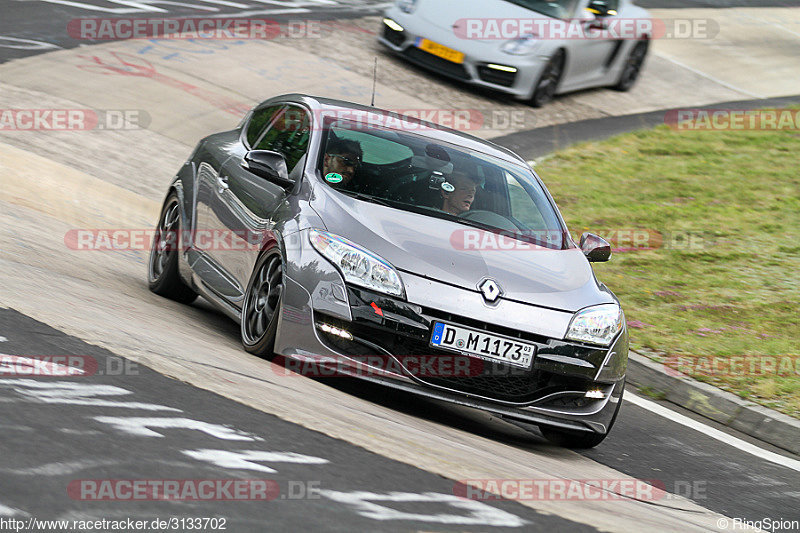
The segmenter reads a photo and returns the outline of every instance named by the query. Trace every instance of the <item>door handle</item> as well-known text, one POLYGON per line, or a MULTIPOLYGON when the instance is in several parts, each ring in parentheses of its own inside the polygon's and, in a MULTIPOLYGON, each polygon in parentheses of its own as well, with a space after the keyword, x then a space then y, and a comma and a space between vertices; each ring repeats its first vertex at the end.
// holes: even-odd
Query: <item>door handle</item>
POLYGON ((217 180, 218 191, 221 195, 224 191, 229 189, 228 181, 227 177, 221 175, 216 178, 218 179, 217 180))

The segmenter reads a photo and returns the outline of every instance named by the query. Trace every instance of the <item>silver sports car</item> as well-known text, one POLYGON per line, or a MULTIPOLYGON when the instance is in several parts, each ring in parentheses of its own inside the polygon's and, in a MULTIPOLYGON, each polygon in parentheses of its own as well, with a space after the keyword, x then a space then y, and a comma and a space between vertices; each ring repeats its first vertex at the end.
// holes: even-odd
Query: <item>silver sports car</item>
POLYGON ((587 232, 576 246, 544 184, 521 158, 504 148, 453 130, 370 107, 300 95, 285 95, 268 100, 252 110, 237 128, 202 139, 169 186, 155 234, 147 275, 152 292, 187 303, 200 294, 240 324, 243 348, 261 356, 283 355, 286 369, 314 376, 330 375, 331 369, 422 395, 482 409, 501 416, 538 425, 548 439, 569 447, 596 446, 610 430, 622 401, 628 353, 628 335, 618 298, 595 278, 589 262, 609 260, 610 244, 587 232))
POLYGON ((451 78, 513 95, 517 99, 530 101, 534 106, 544 105, 557 94, 593 87, 609 86, 624 91, 632 87, 642 69, 650 40, 660 27, 645 10, 632 4, 630 0, 486 0, 397 0, 395 5, 385 11, 379 41, 411 62, 451 78))

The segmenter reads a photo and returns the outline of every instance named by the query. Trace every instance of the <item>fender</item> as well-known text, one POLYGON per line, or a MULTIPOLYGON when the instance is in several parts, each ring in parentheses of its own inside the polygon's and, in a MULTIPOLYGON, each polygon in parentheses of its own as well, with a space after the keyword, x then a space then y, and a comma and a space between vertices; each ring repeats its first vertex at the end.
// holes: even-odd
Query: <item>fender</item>
MULTIPOLYGON (((181 221, 181 228, 190 231, 195 230, 195 210, 196 178, 194 164, 188 160, 181 168, 173 179, 168 190, 167 196, 173 192, 178 196, 181 221)), ((193 282, 189 258, 190 250, 185 246, 181 235, 178 264, 178 271, 182 281, 192 288, 197 289, 193 282)))

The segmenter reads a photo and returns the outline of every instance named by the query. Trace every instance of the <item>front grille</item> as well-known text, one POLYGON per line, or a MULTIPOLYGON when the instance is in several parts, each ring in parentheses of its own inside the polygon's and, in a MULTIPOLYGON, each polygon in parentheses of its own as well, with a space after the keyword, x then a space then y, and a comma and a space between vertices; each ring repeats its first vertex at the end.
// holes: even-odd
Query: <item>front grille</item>
MULTIPOLYGON (((528 370, 499 363, 490 362, 431 347, 427 336, 423 339, 397 335, 392 338, 382 338, 380 342, 393 354, 399 356, 425 356, 429 358, 443 357, 449 363, 455 359, 468 360, 466 375, 424 375, 414 374, 419 380, 429 384, 504 401, 519 402, 531 401, 543 395, 539 392, 550 382, 550 373, 534 370, 528 370)), ((399 357, 400 362, 404 363, 403 357, 399 357)), ((359 330, 360 335, 366 333, 359 330)), ((450 364, 443 367, 449 368, 450 364)))
POLYGON ((330 335, 321 335, 322 340, 336 351, 346 355, 387 357, 391 353, 413 377, 424 383, 497 400, 518 403, 528 403, 557 392, 586 390, 592 381, 590 376, 566 375, 559 369, 523 369, 498 362, 490 362, 433 347, 429 344, 433 322, 443 321, 535 344, 539 353, 563 354, 588 360, 602 359, 604 352, 588 347, 579 347, 543 336, 407 303, 362 289, 347 287, 353 320, 346 321, 315 311, 316 320, 347 331, 355 337, 349 341, 330 335), (415 371, 413 365, 420 365, 420 361, 433 364, 437 371, 432 373, 415 371), (462 365, 455 371, 442 371, 455 365, 462 365))
POLYGON ((405 57, 411 61, 441 73, 445 75, 460 79, 467 80, 472 79, 462 64, 458 64, 438 57, 422 50, 414 46, 409 46, 403 53, 405 57))
POLYGON ((483 65, 478 67, 478 74, 481 80, 490 83, 507 87, 513 86, 515 82, 517 74, 516 72, 508 72, 490 68, 487 66, 483 65))
MULTIPOLYGON (((405 369, 421 381, 428 384, 503 401, 520 403, 532 401, 552 392, 553 380, 558 376, 544 371, 523 369, 500 363, 488 362, 432 347, 429 343, 429 327, 412 331, 383 326, 363 321, 347 322, 317 313, 318 318, 326 323, 345 329, 354 336, 354 341, 347 341, 331 335, 321 335, 325 342, 342 354, 356 356, 379 355, 382 350, 369 348, 370 344, 379 345, 381 349, 396 356, 405 369), (423 356, 426 361, 442 359, 447 363, 441 366, 434 364, 435 368, 452 368, 454 359, 459 360, 468 370, 464 372, 453 372, 449 375, 418 373, 405 364, 410 360, 416 363, 421 359, 407 356, 423 356)), ((477 321, 461 318, 454 320, 452 315, 444 315, 451 321, 474 327, 477 321)), ((497 333, 508 334, 506 328, 491 328, 497 333)), ((525 340, 533 341, 531 334, 525 334, 525 340)), ((431 316, 430 320, 439 319, 431 316)))
POLYGON ((405 32, 395 30, 385 25, 384 26, 383 37, 392 44, 396 46, 400 46, 404 43, 405 39, 405 32))

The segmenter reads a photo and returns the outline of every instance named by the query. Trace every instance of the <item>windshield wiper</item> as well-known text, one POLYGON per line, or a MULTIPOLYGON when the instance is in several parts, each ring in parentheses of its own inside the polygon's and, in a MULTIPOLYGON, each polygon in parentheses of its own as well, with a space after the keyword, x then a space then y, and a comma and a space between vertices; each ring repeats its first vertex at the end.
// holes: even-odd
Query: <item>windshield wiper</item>
POLYGON ((540 246, 548 248, 552 247, 552 244, 543 240, 526 236, 523 231, 522 235, 516 231, 512 231, 496 227, 447 213, 421 208, 429 212, 437 218, 454 222, 486 231, 517 240, 534 244, 540 246))
POLYGON ((514 4, 529 10, 546 16, 552 18, 560 18, 539 9, 535 9, 531 6, 523 1, 515 0, 504 0, 510 3, 514 4))
POLYGON ((389 207, 396 207, 390 203, 390 202, 380 198, 367 194, 344 190, 340 190, 338 191, 349 196, 360 200, 367 201, 381 205, 389 207))

